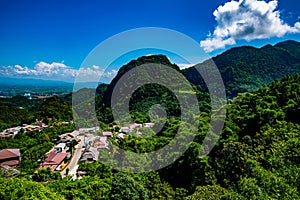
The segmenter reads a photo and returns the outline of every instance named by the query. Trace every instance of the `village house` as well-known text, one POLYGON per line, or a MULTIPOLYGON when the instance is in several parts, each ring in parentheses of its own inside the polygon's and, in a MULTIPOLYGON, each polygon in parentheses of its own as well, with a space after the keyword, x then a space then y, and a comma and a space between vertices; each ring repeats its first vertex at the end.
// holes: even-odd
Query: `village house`
POLYGON ((41 163, 39 168, 46 168, 50 167, 52 171, 58 171, 62 170, 61 166, 66 159, 68 154, 66 153, 62 153, 50 152, 47 156, 43 163, 41 163))
POLYGON ((75 131, 77 130, 74 131, 70 133, 66 133, 59 136, 55 141, 56 144, 63 143, 69 143, 74 140, 77 142, 81 141, 80 140, 77 136, 79 135, 79 131, 75 131))
POLYGON ((14 136, 14 133, 6 130, 2 132, 0 136, 1 139, 4 139, 9 138, 14 136))
POLYGON ((35 125, 30 125, 24 124, 21 126, 20 126, 9 128, 1 132, 3 133, 0 134, 0 138, 3 139, 16 136, 23 128, 24 132, 29 131, 29 132, 34 131, 39 131, 43 130, 43 129, 48 127, 48 126, 41 122, 36 122, 35 125))
POLYGON ((34 130, 38 127, 31 125, 26 125, 28 126, 24 127, 26 131, 36 131, 34 130))
POLYGON ((138 129, 143 127, 143 126, 142 124, 134 123, 135 124, 130 124, 127 126, 121 127, 120 132, 123 133, 128 134, 126 133, 131 133, 134 129, 138 129))
POLYGON ((14 136, 18 134, 18 133, 21 129, 21 127, 15 127, 13 128, 8 129, 5 131, 9 134, 14 136))
POLYGON ((106 137, 112 137, 113 133, 111 132, 102 132, 102 135, 106 137))
POLYGON ((35 131, 40 131, 49 126, 44 125, 38 126, 40 125, 28 125, 24 127, 25 130, 30 132, 35 131))
POLYGON ((126 135, 123 133, 119 133, 119 135, 118 133, 116 137, 119 139, 124 139, 126 135))
POLYGON ((0 134, 0 138, 2 139, 6 139, 12 137, 12 135, 7 133, 4 133, 4 132, 0 134))
POLYGON ((134 130, 132 129, 142 128, 143 125, 141 124, 135 123, 133 124, 129 124, 128 127, 129 129, 134 130))
POLYGON ((13 137, 17 135, 22 128, 23 127, 18 126, 17 127, 9 128, 1 132, 3 133, 0 134, 0 138, 4 139, 7 138, 13 137))
POLYGON ((125 133, 126 134, 131 132, 133 130, 130 130, 127 126, 125 127, 121 127, 120 131, 121 133, 125 133))
POLYGON ((0 166, 4 166, 17 167, 20 163, 21 159, 20 154, 20 150, 18 149, 4 149, 0 151, 0 166))
POLYGON ((99 152, 97 148, 89 146, 85 149, 85 150, 81 157, 80 161, 83 162, 90 162, 97 161, 99 156, 99 152))
POLYGON ((90 128, 79 128, 79 132, 80 134, 91 133, 95 133, 100 130, 100 127, 94 127, 90 128))
POLYGON ((97 136, 94 141, 94 147, 96 148, 103 149, 108 148, 107 137, 103 137, 97 136))
POLYGON ((154 123, 145 123, 142 125, 146 128, 150 128, 154 126, 154 123))
POLYGON ((76 130, 70 133, 67 133, 70 137, 75 138, 77 138, 78 134, 79 136, 79 131, 76 130))
POLYGON ((61 152, 65 150, 66 148, 66 143, 60 143, 54 147, 54 152, 61 152))

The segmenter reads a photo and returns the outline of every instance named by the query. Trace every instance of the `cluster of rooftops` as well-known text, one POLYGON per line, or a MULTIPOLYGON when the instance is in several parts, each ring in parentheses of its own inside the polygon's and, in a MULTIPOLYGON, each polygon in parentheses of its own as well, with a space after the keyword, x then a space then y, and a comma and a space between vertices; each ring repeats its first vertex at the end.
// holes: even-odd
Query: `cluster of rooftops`
POLYGON ((16 136, 22 129, 25 132, 30 131, 28 132, 35 131, 39 131, 44 130, 42 129, 49 127, 44 123, 40 122, 36 122, 34 125, 22 124, 24 125, 10 128, 3 130, 0 134, 0 138, 3 139, 12 137, 16 136))
MULTIPOLYGON (((84 162, 89 161, 94 161, 98 159, 99 153, 98 149, 109 149, 109 142, 108 138, 113 136, 114 133, 109 131, 103 131, 101 135, 93 134, 100 131, 100 127, 93 127, 91 128, 81 128, 70 133, 66 133, 61 135, 53 141, 56 145, 40 160, 40 164, 39 168, 45 168, 50 167, 52 171, 61 171, 68 165, 68 161, 72 156, 70 149, 70 144, 74 141, 75 145, 83 141, 82 149, 82 153, 80 157, 80 161, 84 162), (87 136, 89 136, 91 140, 85 141, 87 136)), ((0 151, 0 168, 15 168, 20 165, 21 160, 21 156, 20 149, 4 149, 0 151)), ((141 134, 139 131, 140 128, 149 128, 154 126, 154 123, 146 123, 142 124, 134 123, 127 126, 120 127, 119 131, 115 134, 118 139, 123 139, 127 134, 136 133, 141 134)), ((40 123, 33 126, 34 125, 27 126, 29 132, 31 127, 35 129, 38 127, 46 127, 46 124, 40 123)))

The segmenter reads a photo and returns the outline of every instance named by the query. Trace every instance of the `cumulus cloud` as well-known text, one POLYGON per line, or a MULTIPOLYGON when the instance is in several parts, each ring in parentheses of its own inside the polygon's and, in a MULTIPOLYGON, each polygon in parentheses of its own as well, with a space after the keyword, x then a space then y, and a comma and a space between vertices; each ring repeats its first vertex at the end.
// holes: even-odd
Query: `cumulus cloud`
POLYGON ((108 80, 113 78, 117 74, 117 70, 112 70, 107 72, 99 66, 95 65, 85 68, 75 69, 62 63, 54 62, 53 63, 39 62, 32 68, 25 66, 18 65, 10 66, 0 66, 0 76, 10 77, 17 78, 33 78, 38 79, 53 80, 70 81, 70 82, 74 81, 77 76, 80 75, 82 81, 98 81, 100 77, 104 77, 108 80))
POLYGON ((293 27, 284 22, 280 17, 280 12, 277 10, 278 0, 274 0, 268 2, 260 0, 244 0, 234 1, 234 0, 224 4, 223 6, 219 6, 213 13, 217 24, 213 33, 208 35, 207 39, 200 42, 200 46, 203 47, 206 52, 210 52, 221 48, 225 48, 226 45, 235 45, 237 40, 243 40, 250 41, 256 39, 264 39, 274 37, 281 37, 289 33, 300 33, 300 22, 296 22, 293 27))
POLYGON ((104 72, 102 76, 106 78, 110 79, 116 76, 118 72, 117 70, 113 69, 113 70, 106 72, 104 72))

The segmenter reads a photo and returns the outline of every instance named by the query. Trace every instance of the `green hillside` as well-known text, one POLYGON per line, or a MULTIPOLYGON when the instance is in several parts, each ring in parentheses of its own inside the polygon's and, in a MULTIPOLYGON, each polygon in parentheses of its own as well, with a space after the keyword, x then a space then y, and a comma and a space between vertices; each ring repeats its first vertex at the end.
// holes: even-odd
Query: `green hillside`
MULTIPOLYGON (((34 133, 29 135, 23 134, 18 137, 8 140, 0 140, 1 148, 15 148, 21 144, 24 157, 20 170, 28 168, 29 174, 26 170, 12 178, 4 178, 11 176, 0 170, 1 175, 0 182, 1 192, 0 199, 40 198, 81 199, 138 199, 255 199, 299 199, 300 184, 299 180, 300 160, 300 122, 298 117, 300 113, 300 75, 285 76, 281 81, 274 81, 269 85, 250 93, 249 92, 240 94, 229 103, 226 121, 221 137, 218 143, 208 156, 199 156, 203 139, 209 127, 209 118, 203 113, 199 117, 200 125, 195 138, 186 152, 177 160, 170 165, 157 171, 136 174, 119 172, 99 162, 87 163, 80 163, 79 170, 84 170, 88 174, 82 179, 72 180, 68 177, 61 180, 57 173, 52 173, 48 170, 40 171, 31 178, 30 170, 39 164, 34 162, 46 151, 50 148, 50 143, 45 138, 52 138, 57 136, 58 130, 52 133, 48 132, 34 133)), ((150 138, 128 137, 122 140, 118 140, 114 137, 109 140, 113 143, 129 151, 142 153, 152 151, 165 145, 171 141, 181 122, 175 119, 169 119, 165 122, 169 125, 161 131, 161 133, 150 138)), ((46 104, 55 106, 61 100, 53 99, 46 104)), ((188 136, 190 129, 185 129, 188 136)))
MULTIPOLYGON (((100 121, 111 122, 112 116, 111 110, 112 94, 115 87, 122 76, 128 72, 130 72, 130 75, 125 87, 119 91, 115 91, 117 94, 117 98, 113 99, 113 103, 116 107, 115 110, 122 110, 121 107, 124 107, 124 100, 129 99, 129 108, 131 116, 135 122, 149 122, 150 120, 148 112, 154 105, 159 104, 164 108, 169 118, 174 117, 179 118, 181 114, 180 109, 180 103, 176 97, 175 92, 178 94, 184 94, 182 101, 187 103, 188 105, 190 100, 188 97, 193 94, 196 94, 200 102, 199 106, 202 111, 207 111, 210 109, 209 104, 210 99, 207 93, 203 93, 199 91, 185 79, 185 78, 177 65, 171 63, 167 57, 163 55, 153 55, 149 56, 144 56, 132 61, 121 67, 117 75, 107 87, 107 89, 102 93, 98 93, 96 101, 96 110, 100 121), (171 70, 164 68, 160 68, 159 70, 153 69, 151 65, 148 70, 144 68, 134 72, 130 71, 137 66, 144 64, 148 64, 150 63, 154 63, 169 67, 171 70), (161 85, 156 81, 161 81, 166 83, 167 87, 161 85), (135 85, 139 85, 143 85, 135 90, 134 89, 135 85), (149 84, 141 84, 145 80, 149 81, 149 84), (176 74, 172 75, 169 73, 174 73, 173 68, 176 74), (131 95, 129 91, 133 90, 131 95)), ((119 113, 118 116, 125 116, 125 113, 119 113)), ((102 90, 100 85, 97 90, 102 90)))
MULTIPOLYGON (((230 98, 234 97, 239 93, 248 91, 252 91, 263 86, 264 84, 268 84, 274 80, 279 80, 284 76, 288 74, 300 73, 300 43, 295 41, 286 41, 273 46, 267 45, 261 48, 255 48, 250 46, 236 47, 229 50, 213 58, 212 59, 219 70, 224 81, 227 95, 230 98)), ((190 82, 205 90, 205 85, 201 77, 194 67, 186 69, 182 71, 190 82)), ((200 67, 204 67, 209 70, 211 62, 206 61, 195 66, 200 67)))
MULTIPOLYGON (((108 86, 106 91, 104 93, 104 103, 108 106, 110 106, 111 101, 111 97, 113 89, 121 77, 129 71, 133 69, 138 66, 149 63, 155 63, 160 64, 171 67, 177 71, 180 71, 178 66, 174 64, 171 64, 169 60, 166 56, 162 55, 153 55, 149 56, 143 56, 135 60, 130 61, 129 63, 121 67, 118 72, 116 76, 111 82, 108 86)), ((142 74, 141 72, 140 76, 143 77, 148 75, 146 74, 142 74)), ((150 72, 145 72, 144 70, 144 73, 148 73, 150 72)))

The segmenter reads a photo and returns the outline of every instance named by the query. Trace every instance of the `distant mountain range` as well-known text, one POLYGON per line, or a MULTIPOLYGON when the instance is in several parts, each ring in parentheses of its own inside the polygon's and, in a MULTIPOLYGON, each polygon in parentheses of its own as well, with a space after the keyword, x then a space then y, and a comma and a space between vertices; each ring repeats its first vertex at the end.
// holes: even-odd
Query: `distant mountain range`
MULTIPOLYGON (((290 40, 288 41, 281 42, 273 46, 271 45, 267 45, 261 48, 257 48, 250 46, 235 47, 219 55, 194 66, 181 71, 186 78, 199 89, 206 92, 206 86, 201 76, 198 72, 195 67, 200 67, 205 68, 209 71, 213 61, 219 70, 224 82, 226 93, 229 98, 235 97, 239 93, 250 91, 253 91, 275 80, 280 80, 286 75, 291 74, 300 73, 300 42, 290 40)), ((150 56, 144 56, 132 61, 121 67, 117 75, 108 86, 104 94, 105 102, 109 103, 113 88, 120 78, 121 76, 134 67, 146 63, 160 63, 171 67, 178 71, 179 71, 179 67, 176 65, 171 63, 167 57, 163 55, 152 55, 150 56)))
MULTIPOLYGON (((295 41, 290 40, 288 41, 281 42, 273 46, 271 45, 267 45, 261 48, 257 48, 249 46, 235 47, 217 56, 212 58, 219 70, 223 79, 228 97, 233 97, 242 92, 252 91, 261 87, 265 84, 267 84, 275 80, 281 80, 283 76, 290 74, 300 73, 300 43, 295 41)), ((183 73, 189 81, 200 88, 205 89, 205 85, 200 75, 194 67, 183 69, 183 73)), ((200 67, 204 67, 209 70, 212 64, 211 60, 209 60, 195 66, 200 67)))

